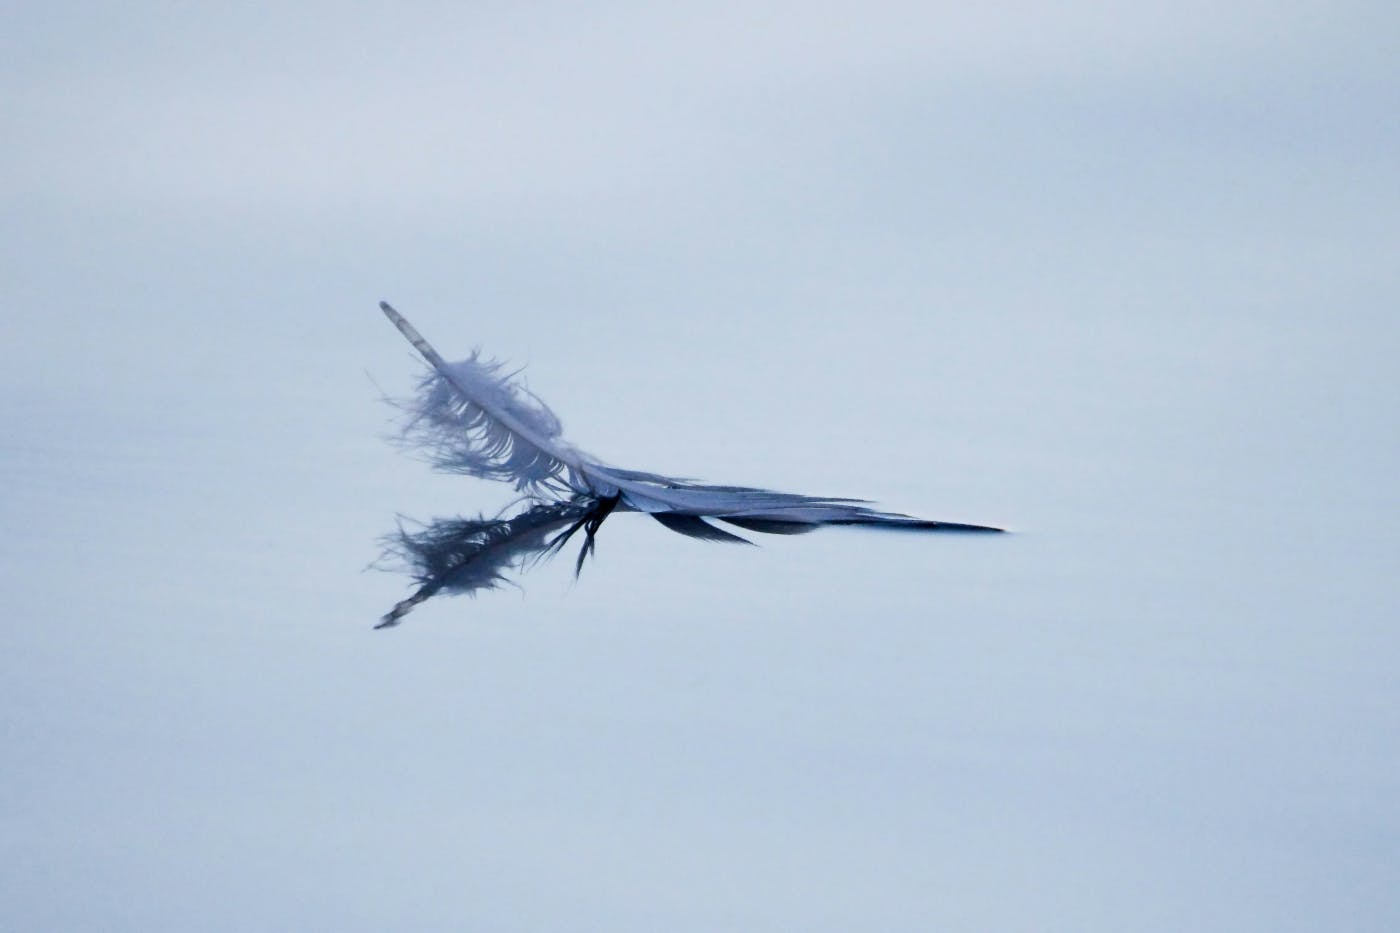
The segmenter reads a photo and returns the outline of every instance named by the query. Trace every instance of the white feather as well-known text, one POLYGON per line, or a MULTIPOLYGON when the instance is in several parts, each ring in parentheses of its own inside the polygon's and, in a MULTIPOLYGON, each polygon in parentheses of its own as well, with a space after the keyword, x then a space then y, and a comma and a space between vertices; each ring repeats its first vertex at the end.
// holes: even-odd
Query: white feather
POLYGON ((619 495, 622 510, 727 518, 754 518, 810 524, 839 523, 880 524, 968 530, 982 527, 922 520, 868 508, 859 500, 784 493, 759 488, 708 485, 657 474, 613 468, 591 458, 563 440, 560 421, 540 399, 511 380, 514 374, 502 375, 499 361, 482 361, 478 355, 457 363, 447 363, 393 307, 381 301, 381 309, 433 367, 434 373, 424 380, 409 433, 429 448, 440 469, 513 482, 522 491, 564 487, 571 493, 607 497, 619 495))

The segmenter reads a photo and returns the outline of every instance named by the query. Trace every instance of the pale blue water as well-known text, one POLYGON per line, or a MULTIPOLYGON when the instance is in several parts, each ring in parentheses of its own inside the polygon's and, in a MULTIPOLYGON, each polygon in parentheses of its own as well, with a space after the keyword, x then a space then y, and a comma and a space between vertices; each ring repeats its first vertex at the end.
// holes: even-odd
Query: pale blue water
POLYGON ((0 358, 0 583, 8 611, 0 663, 0 919, 8 929, 1388 930, 1400 920, 1400 703, 1396 513, 1400 208, 1393 11, 1363 6, 1140 8, 1111 22, 1089 11, 1026 8, 1002 19, 891 8, 733 12, 362 10, 255 16, 128 10, 108 20, 76 7, 25 11, 4 38, 7 109, 0 284, 9 313, 0 358), (581 582, 559 561, 500 594, 426 605, 395 632, 369 631, 407 581, 362 570, 395 517, 497 509, 509 489, 430 473, 382 442, 391 414, 377 395, 407 388, 418 364, 374 305, 390 298, 450 357, 477 346, 522 364, 579 445, 624 466, 807 492, 874 497, 895 510, 1014 528, 1000 539, 829 532, 742 549, 691 542, 635 515, 610 520, 581 582))

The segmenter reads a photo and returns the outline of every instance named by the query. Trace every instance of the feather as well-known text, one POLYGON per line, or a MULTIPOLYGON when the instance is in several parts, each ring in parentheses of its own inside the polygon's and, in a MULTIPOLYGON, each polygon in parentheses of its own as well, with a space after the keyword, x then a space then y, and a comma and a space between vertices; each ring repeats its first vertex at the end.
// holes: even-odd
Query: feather
POLYGON ((426 450, 432 463, 441 471, 462 473, 486 479, 510 481, 521 491, 566 490, 579 486, 571 477, 580 467, 578 454, 562 441, 560 421, 546 405, 513 379, 514 374, 503 375, 500 362, 482 359, 476 352, 466 360, 448 364, 387 302, 380 307, 433 368, 420 383, 417 398, 402 405, 411 414, 403 435, 408 443, 426 450))
POLYGON ((700 540, 752 543, 705 520, 712 518, 754 533, 802 534, 824 525, 853 525, 912 531, 999 532, 994 527, 928 520, 874 509, 865 500, 785 493, 754 487, 704 484, 692 480, 609 466, 563 440, 561 423, 554 413, 498 362, 477 354, 458 362, 448 362, 391 306, 381 301, 380 308, 432 368, 419 384, 418 396, 402 405, 409 415, 403 436, 405 443, 425 450, 436 469, 511 483, 536 503, 510 518, 439 520, 414 535, 401 531, 390 548, 408 563, 420 588, 386 614, 378 627, 394 626, 410 609, 438 592, 472 593, 504 583, 506 573, 558 552, 580 529, 585 535, 575 566, 576 576, 596 547, 596 532, 613 512, 647 512, 669 529, 700 540))

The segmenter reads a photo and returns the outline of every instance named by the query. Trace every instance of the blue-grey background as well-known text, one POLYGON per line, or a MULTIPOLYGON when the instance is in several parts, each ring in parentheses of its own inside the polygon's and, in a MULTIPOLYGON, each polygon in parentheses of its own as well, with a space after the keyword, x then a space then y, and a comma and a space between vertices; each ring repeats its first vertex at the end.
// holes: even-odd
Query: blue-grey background
POLYGON ((0 670, 0 925, 12 930, 1392 930, 1400 926, 1400 544, 1396 477, 1400 475, 1400 16, 1392 3, 1172 2, 1123 4, 302 4, 287 8, 19 3, 0 30, 0 298, 0 584, 5 602, 0 670), (634 515, 610 522, 580 583, 561 560, 524 578, 525 592, 430 603, 392 633, 368 628, 407 588, 402 576, 362 571, 395 517, 495 510, 509 488, 433 474, 382 440, 419 364, 374 305, 389 298, 452 358, 477 345, 520 364, 584 449, 634 468, 815 493, 864 496, 929 517, 1009 525, 1001 539, 829 532, 743 550, 688 541, 634 515))

